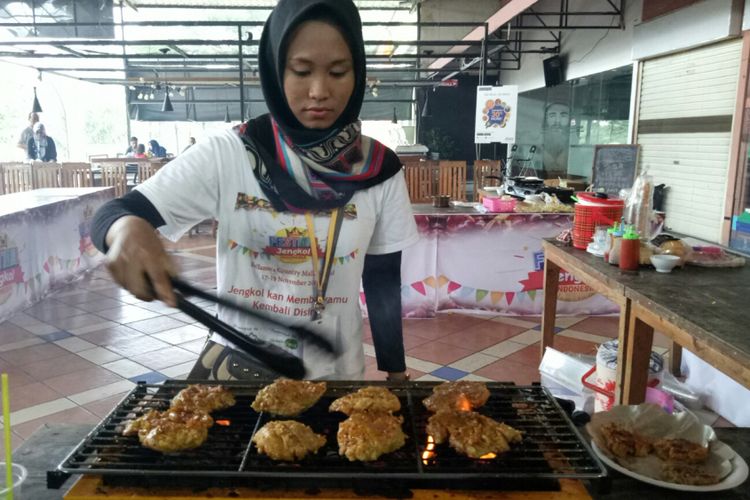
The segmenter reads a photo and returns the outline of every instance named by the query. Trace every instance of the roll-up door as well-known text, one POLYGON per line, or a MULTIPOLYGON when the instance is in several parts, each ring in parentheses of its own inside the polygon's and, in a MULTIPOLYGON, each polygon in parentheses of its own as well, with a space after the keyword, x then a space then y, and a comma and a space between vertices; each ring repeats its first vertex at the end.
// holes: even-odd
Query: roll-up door
POLYGON ((741 54, 741 39, 736 39, 642 62, 637 141, 641 146, 640 159, 641 172, 644 168, 653 176, 655 184, 665 183, 669 187, 666 206, 667 224, 673 230, 716 242, 720 240, 727 181, 732 121, 735 105, 741 54))

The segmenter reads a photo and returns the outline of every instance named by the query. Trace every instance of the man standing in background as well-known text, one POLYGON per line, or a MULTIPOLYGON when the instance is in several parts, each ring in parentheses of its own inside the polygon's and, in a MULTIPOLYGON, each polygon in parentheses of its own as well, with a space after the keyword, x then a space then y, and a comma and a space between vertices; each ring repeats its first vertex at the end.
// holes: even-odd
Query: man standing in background
POLYGON ((18 140, 17 147, 24 151, 24 157, 28 157, 28 142, 33 136, 33 127, 39 120, 39 115, 35 112, 31 112, 28 117, 29 124, 21 133, 18 140))

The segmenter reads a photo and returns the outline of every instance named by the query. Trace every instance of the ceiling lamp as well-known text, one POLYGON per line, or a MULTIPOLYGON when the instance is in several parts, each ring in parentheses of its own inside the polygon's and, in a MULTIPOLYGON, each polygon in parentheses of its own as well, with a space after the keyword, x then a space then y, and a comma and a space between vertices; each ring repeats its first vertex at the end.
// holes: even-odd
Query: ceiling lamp
POLYGON ((398 122, 396 111, 396 110, 395 106, 393 109, 393 113, 392 120, 391 120, 393 124, 397 124, 398 122))
POLYGON ((43 112, 41 106, 37 97, 36 87, 33 88, 34 93, 34 97, 32 109, 32 112, 37 113, 43 112))
POLYGON ((164 112, 170 112, 174 111, 169 95, 169 90, 167 86, 165 93, 164 99, 161 111, 164 112))
POLYGON ((429 93, 425 93, 425 99, 421 114, 422 118, 431 117, 431 112, 429 106, 429 93))
POLYGON ((225 123, 231 123, 228 107, 227 105, 226 108, 224 120, 225 123))

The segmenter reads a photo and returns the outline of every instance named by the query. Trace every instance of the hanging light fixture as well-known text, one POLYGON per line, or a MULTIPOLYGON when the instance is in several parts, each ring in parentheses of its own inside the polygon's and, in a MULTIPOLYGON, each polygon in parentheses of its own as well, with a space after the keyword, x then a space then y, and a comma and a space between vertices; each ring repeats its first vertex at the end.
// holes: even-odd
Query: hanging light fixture
POLYGON ((393 113, 392 120, 391 120, 393 124, 397 124, 398 122, 396 110, 395 106, 393 109, 393 113))
POLYGON ((37 94, 36 87, 33 88, 34 94, 34 98, 33 103, 32 112, 37 113, 43 112, 41 106, 37 97, 37 94))
POLYGON ((425 93, 425 99, 421 114, 422 118, 431 117, 431 112, 429 106, 429 93, 425 93))
POLYGON ((174 111, 170 98, 169 93, 169 87, 167 86, 165 90, 165 94, 163 103, 161 111, 164 112, 170 112, 174 111))
POLYGON ((248 121, 252 119, 251 107, 251 103, 249 102, 248 101, 246 111, 246 115, 245 120, 248 121))
POLYGON ((225 123, 231 123, 228 107, 227 105, 226 108, 224 120, 225 123))

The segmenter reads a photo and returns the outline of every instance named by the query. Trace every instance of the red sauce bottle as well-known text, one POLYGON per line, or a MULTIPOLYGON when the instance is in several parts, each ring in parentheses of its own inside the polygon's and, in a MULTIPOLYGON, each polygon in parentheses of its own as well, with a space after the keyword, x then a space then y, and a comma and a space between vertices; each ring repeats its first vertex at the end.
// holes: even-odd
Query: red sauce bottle
POLYGON ((623 235, 621 240, 619 266, 623 270, 637 270, 639 267, 639 261, 640 241, 638 233, 634 231, 634 227, 630 226, 623 235))

